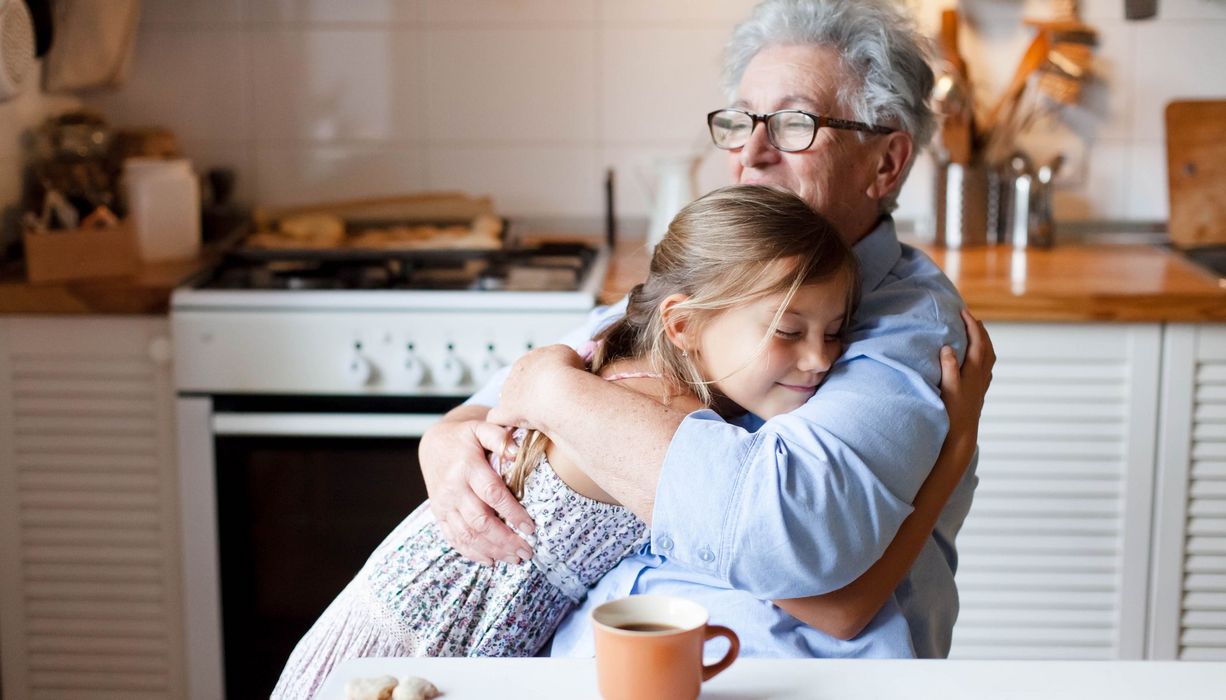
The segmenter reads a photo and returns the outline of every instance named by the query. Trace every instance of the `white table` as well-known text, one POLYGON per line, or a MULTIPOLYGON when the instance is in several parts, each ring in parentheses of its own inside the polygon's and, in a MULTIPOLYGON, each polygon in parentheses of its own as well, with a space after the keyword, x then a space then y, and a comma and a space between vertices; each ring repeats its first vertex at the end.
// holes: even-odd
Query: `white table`
MULTIPOLYGON (((818 660, 740 659, 729 669, 704 685, 702 697, 708 700, 896 700, 1009 700, 1013 699, 1070 700, 1153 700, 1158 697, 1184 700, 1223 700, 1226 696, 1226 662, 1080 661, 818 660)), ((318 700, 341 700, 345 683, 352 677, 417 675, 432 681, 448 700, 531 698, 535 700, 559 700, 598 699, 593 659, 529 659, 399 658, 350 660, 339 665, 320 692, 318 700)))

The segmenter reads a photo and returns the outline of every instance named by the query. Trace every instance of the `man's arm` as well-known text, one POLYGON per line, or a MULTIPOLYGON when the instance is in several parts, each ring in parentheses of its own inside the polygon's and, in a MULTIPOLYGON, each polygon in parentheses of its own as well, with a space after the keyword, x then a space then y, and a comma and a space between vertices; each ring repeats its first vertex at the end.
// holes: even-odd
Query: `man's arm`
POLYGON ((673 412, 566 367, 539 372, 513 370, 503 389, 504 401, 489 418, 539 428, 573 454, 583 455, 580 465, 606 491, 652 521, 653 551, 764 599, 792 598, 829 592, 847 585, 878 559, 911 509, 911 502, 935 460, 949 424, 936 390, 940 346, 964 344, 953 296, 942 311, 931 294, 913 289, 879 297, 886 310, 866 315, 880 321, 859 333, 823 388, 800 410, 771 420, 755 433, 726 423, 711 411, 700 411, 678 420, 673 412))
MULTIPOLYGON (((531 557, 531 547, 502 522, 503 518, 520 530, 529 533, 535 529, 533 523, 502 480, 490 468, 486 452, 498 452, 506 442, 510 432, 485 420, 490 406, 496 404, 509 367, 497 373, 468 400, 426 431, 419 446, 419 461, 433 512, 448 543, 469 560, 490 564, 495 559, 513 563, 531 557)), ((592 337, 598 330, 624 312, 625 300, 618 304, 593 310, 584 324, 568 333, 561 341, 573 347, 592 337)), ((513 454, 514 444, 507 448, 513 454)))
POLYGON ((688 413, 662 405, 658 400, 607 381, 583 368, 572 351, 565 346, 555 345, 536 349, 517 362, 503 384, 504 395, 529 395, 532 401, 524 407, 526 414, 539 418, 534 420, 496 408, 489 412, 488 419, 493 423, 523 425, 539 429, 564 451, 579 456, 579 465, 600 487, 650 525, 660 470, 675 432, 688 413), (537 382, 542 373, 547 374, 549 381, 537 382), (557 421, 542 424, 540 417, 557 421), (598 405, 599 411, 588 411, 598 405))
POLYGON ((808 624, 838 638, 847 640, 858 636, 876 615, 909 571, 932 534, 944 507, 963 478, 976 451, 979 421, 996 358, 991 342, 981 323, 964 311, 969 341, 966 359, 959 369, 954 353, 948 347, 942 350, 941 396, 950 418, 950 429, 935 465, 915 498, 913 511, 906 519, 881 558, 865 573, 844 588, 823 595, 774 601, 776 605, 808 624))

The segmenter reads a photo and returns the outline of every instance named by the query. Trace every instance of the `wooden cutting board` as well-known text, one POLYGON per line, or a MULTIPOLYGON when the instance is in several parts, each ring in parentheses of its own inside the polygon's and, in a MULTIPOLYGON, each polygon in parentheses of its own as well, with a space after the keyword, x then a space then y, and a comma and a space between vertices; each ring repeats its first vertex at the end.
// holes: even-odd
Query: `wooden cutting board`
POLYGON ((1213 245, 1226 245, 1226 100, 1172 101, 1166 108, 1167 161, 1169 190, 1169 235, 1172 242, 1181 249, 1213 245))

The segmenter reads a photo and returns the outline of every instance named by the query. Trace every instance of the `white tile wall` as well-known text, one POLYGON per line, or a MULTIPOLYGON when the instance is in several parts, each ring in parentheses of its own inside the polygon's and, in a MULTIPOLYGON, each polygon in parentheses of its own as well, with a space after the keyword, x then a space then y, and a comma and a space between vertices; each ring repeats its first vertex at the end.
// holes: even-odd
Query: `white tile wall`
POLYGON ((1135 219, 1165 219, 1168 214, 1167 188, 1168 190, 1165 142, 1158 139, 1140 142, 1134 140, 1131 144, 1131 161, 1129 165, 1128 191, 1126 218, 1135 219))
POLYGON ((596 0, 425 0, 425 20, 432 25, 460 24, 477 25, 524 25, 535 26, 594 22, 596 13, 596 0))
POLYGON ((657 0, 599 0, 601 20, 616 22, 647 23, 671 22, 692 25, 716 25, 729 28, 745 17, 756 4, 756 0, 672 0, 665 2, 657 0))
MULTIPOLYGON (((420 22, 422 0, 247 0, 248 6, 247 17, 252 23, 280 25, 285 24, 364 23, 380 27, 386 27, 420 22)), ((174 4, 178 0, 163 0, 174 4)))
POLYGON ((538 214, 544 211, 550 215, 571 216, 592 215, 601 211, 602 180, 594 149, 588 146, 557 146, 549 145, 518 147, 477 147, 440 145, 430 147, 428 155, 429 182, 434 188, 494 194, 500 212, 510 215, 538 214))
MULTIPOLYGON (((465 188, 493 195, 500 209, 513 214, 599 216, 602 168, 617 168, 620 216, 647 215, 651 201, 636 172, 649 171, 655 156, 688 151, 704 140, 703 114, 720 102, 718 54, 734 23, 749 12, 751 0, 145 0, 132 80, 115 93, 87 97, 119 125, 158 124, 172 127, 200 166, 230 165, 240 170, 239 195, 272 204, 430 188, 465 188)), ((1082 15, 1099 28, 1098 83, 1088 86, 1084 104, 1068 114, 1064 124, 1032 138, 1039 152, 1066 151, 1071 162, 1055 201, 1061 218, 1163 218, 1166 210, 1162 108, 1168 99, 1186 96, 1226 96, 1226 0, 1161 0, 1158 19, 1126 23, 1121 0, 1082 0, 1082 15)), ((962 38, 980 91, 991 96, 1005 83, 1029 38, 1019 18, 1047 11, 1049 0, 960 0, 967 19, 962 38)), ((0 194, 11 199, 16 184, 17 131, 41 119, 51 101, 0 103, 0 194)), ((899 218, 923 220, 930 215, 931 163, 919 162, 901 198, 899 218)), ((702 189, 726 184, 724 158, 712 153, 699 170, 702 189)), ((949 0, 907 0, 931 29, 949 0)))
POLYGON ((601 109, 602 135, 605 143, 626 144, 650 144, 665 141, 681 141, 704 145, 709 141, 706 130, 705 114, 727 102, 720 89, 720 51, 728 32, 722 29, 627 28, 613 27, 603 33, 603 58, 600 81, 604 89, 601 109))
POLYGON ((1132 96, 1132 138, 1137 141, 1158 138, 1164 133, 1164 107, 1171 99, 1226 96, 1226 26, 1226 22, 1198 21, 1153 22, 1136 25, 1136 57, 1132 96))
POLYGON ((183 139, 243 140, 250 138, 250 35, 240 30, 184 27, 175 29, 153 28, 139 30, 134 61, 127 83, 115 92, 100 95, 89 100, 116 125, 162 125, 170 127, 183 139))
POLYGON ((285 147, 260 145, 255 148, 255 186, 259 203, 275 206, 396 194, 424 189, 427 184, 424 171, 422 149, 413 146, 391 147, 380 144, 365 145, 304 145, 285 147))
POLYGON ((255 129, 252 137, 261 144, 285 141, 325 142, 355 140, 386 142, 422 141, 424 116, 421 82, 425 55, 419 30, 349 30, 311 29, 252 33, 250 78, 255 129))
POLYGON ((428 77, 423 95, 428 111, 427 127, 430 139, 504 144, 543 142, 593 145, 596 134, 595 29, 563 27, 545 30, 514 27, 498 29, 434 29, 426 34, 428 77))
POLYGON ((244 0, 144 0, 141 4, 141 24, 149 27, 162 26, 225 24, 240 25, 244 18, 244 0))

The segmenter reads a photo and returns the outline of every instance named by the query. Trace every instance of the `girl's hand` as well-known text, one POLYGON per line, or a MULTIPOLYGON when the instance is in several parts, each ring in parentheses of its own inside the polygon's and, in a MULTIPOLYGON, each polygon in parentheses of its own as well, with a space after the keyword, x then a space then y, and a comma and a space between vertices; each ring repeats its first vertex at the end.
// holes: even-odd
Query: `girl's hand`
POLYGON ((973 446, 977 439, 978 426, 986 393, 990 384, 996 357, 991 340, 982 323, 964 308, 961 313, 966 326, 968 342, 967 353, 959 369, 955 352, 948 345, 942 348, 940 360, 942 369, 940 388, 950 421, 950 439, 960 440, 973 446))
POLYGON ((504 425, 535 429, 550 434, 542 417, 548 410, 552 400, 549 389, 556 385, 555 380, 560 372, 574 370, 587 371, 583 359, 568 345, 556 344, 534 349, 516 361, 503 385, 498 404, 489 412, 488 421, 504 425))

